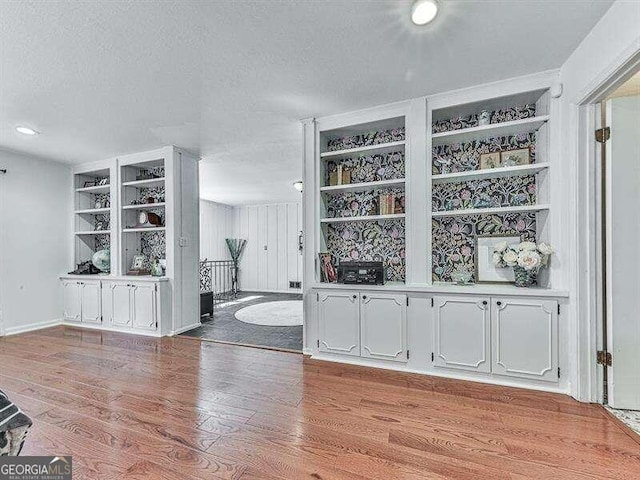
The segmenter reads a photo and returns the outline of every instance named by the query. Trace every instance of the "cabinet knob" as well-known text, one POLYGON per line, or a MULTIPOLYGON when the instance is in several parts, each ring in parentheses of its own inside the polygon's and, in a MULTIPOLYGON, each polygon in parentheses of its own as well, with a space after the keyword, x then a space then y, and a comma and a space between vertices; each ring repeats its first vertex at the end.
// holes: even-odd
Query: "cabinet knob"
POLYGON ((502 303, 501 301, 497 301, 496 303, 499 307, 500 305, 501 307, 502 303))
POLYGON ((365 295, 362 296, 363 300, 364 300, 368 297, 365 295))
POLYGON ((485 300, 481 303, 486 306, 488 302, 485 300))
POLYGON ((353 295, 352 298, 355 299, 357 298, 357 295, 353 295))

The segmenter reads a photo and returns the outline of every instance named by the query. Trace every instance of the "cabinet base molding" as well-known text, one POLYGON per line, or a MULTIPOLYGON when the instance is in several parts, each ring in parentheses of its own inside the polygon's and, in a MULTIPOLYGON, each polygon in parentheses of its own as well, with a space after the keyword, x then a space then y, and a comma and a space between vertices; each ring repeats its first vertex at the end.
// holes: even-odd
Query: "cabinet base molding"
POLYGON ((524 380, 519 381, 511 378, 502 378, 495 375, 491 376, 481 376, 477 374, 464 375, 458 372, 451 372, 439 370, 422 370, 395 363, 388 362, 370 361, 366 359, 321 353, 312 353, 309 358, 314 361, 323 361, 342 364, 346 364, 366 368, 371 368, 394 371, 398 372, 458 380, 501 386, 569 395, 570 391, 559 386, 551 386, 546 382, 536 383, 524 380))
POLYGON ((148 331, 135 330, 130 328, 121 328, 105 326, 98 324, 93 325, 84 323, 69 321, 63 321, 59 323, 64 326, 67 326, 79 329, 83 329, 99 331, 123 333, 142 336, 155 337, 159 337, 163 336, 158 332, 148 331))

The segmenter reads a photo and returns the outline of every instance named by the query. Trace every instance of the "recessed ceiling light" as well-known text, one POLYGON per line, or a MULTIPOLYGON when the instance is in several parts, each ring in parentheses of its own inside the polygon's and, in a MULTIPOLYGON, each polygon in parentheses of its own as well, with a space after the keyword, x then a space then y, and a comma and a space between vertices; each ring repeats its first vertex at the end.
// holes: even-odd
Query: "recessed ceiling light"
POLYGON ((24 126, 17 126, 16 129, 19 133, 26 135, 33 136, 38 134, 39 132, 36 131, 31 128, 24 126))
POLYGON ((304 187, 303 181, 297 181, 293 183, 293 186, 297 191, 302 192, 303 190, 303 185, 304 187))
POLYGON ((417 0, 413 5, 411 9, 411 18, 414 24, 419 25, 424 25, 430 22, 435 18, 438 11, 438 5, 436 0, 417 0))

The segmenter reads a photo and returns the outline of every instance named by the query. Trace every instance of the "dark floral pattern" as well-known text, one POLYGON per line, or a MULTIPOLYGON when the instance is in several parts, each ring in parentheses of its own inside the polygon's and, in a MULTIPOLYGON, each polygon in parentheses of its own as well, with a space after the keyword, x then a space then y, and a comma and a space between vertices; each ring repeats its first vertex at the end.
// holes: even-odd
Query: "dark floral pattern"
POLYGON ((327 250, 340 261, 383 261, 385 268, 386 281, 405 281, 406 276, 405 255, 405 226, 403 220, 386 220, 378 222, 374 221, 350 222, 329 225, 327 229, 327 250))
MULTIPOLYGON (((509 108, 496 110, 490 113, 490 120, 491 124, 505 122, 527 118, 535 117, 536 113, 536 104, 526 104, 528 105, 517 106, 509 108)), ((478 126, 478 114, 474 114, 464 117, 461 116, 449 119, 434 121, 432 125, 432 133, 439 133, 474 127, 478 126)))
POLYGON ((94 236, 95 238, 95 244, 94 249, 96 252, 101 250, 110 249, 110 235, 108 234, 100 234, 94 236))
POLYGON ((536 241, 536 216, 534 212, 524 214, 474 215, 454 217, 433 218, 432 229, 432 280, 440 282, 452 282, 451 274, 459 267, 465 268, 474 275, 472 281, 475 281, 475 239, 477 235, 496 235, 500 234, 519 235, 522 241, 536 241))
POLYGON ((397 205, 401 206, 403 213, 405 208, 405 193, 403 188, 384 188, 358 192, 346 192, 334 195, 328 195, 326 201, 327 218, 349 217, 374 215, 379 213, 379 196, 383 194, 391 194, 395 196, 397 205))
POLYGON ((143 188, 139 189, 139 196, 138 200, 144 203, 149 198, 154 198, 155 202, 165 202, 165 186, 160 186, 156 187, 143 188))
POLYGON ((348 136, 329 139, 327 143, 327 151, 336 151, 346 149, 357 148, 367 146, 375 145, 397 141, 401 141, 405 139, 405 127, 401 127, 382 131, 373 131, 357 135, 348 136))
POLYGON ((467 143, 435 146, 432 150, 432 174, 439 174, 461 172, 479 169, 480 154, 489 153, 518 149, 530 148, 530 163, 535 163, 536 155, 535 147, 537 134, 533 133, 510 136, 497 137, 474 141, 467 143))
POLYGON ((156 259, 162 259, 166 258, 166 238, 164 230, 159 232, 144 232, 140 234, 141 240, 141 254, 146 257, 145 268, 150 268, 151 264, 150 260, 153 258, 156 259))
MULTIPOLYGON (((405 154, 401 151, 382 154, 362 155, 357 157, 346 159, 339 162, 344 168, 350 171, 351 177, 351 183, 355 183, 370 182, 384 180, 401 179, 405 177, 405 154)), ((337 172, 338 162, 330 161, 327 164, 325 179, 325 185, 329 185, 329 177, 330 173, 337 172)))
POLYGON ((536 203, 536 189, 535 176, 516 176, 479 180, 471 180, 460 183, 445 183, 433 185, 432 198, 432 211, 448 211, 462 209, 531 205, 536 203))

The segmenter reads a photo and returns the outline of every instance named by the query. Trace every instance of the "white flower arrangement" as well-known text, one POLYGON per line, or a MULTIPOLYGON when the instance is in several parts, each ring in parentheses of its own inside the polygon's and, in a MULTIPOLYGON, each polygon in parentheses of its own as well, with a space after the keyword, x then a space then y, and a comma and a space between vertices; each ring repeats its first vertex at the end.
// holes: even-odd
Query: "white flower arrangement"
POLYGON ((493 255, 493 261, 496 267, 501 268, 514 267, 518 266, 528 271, 537 271, 539 268, 548 264, 549 258, 555 251, 549 244, 545 243, 536 244, 535 242, 525 241, 515 245, 507 245, 506 241, 496 244, 493 255))

